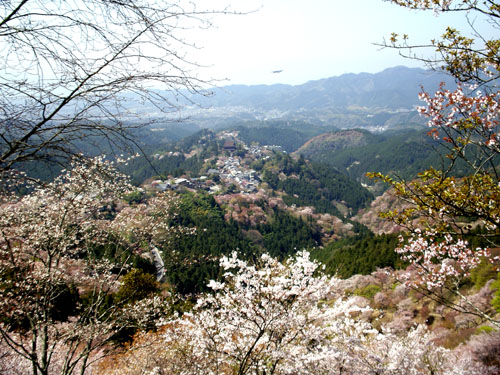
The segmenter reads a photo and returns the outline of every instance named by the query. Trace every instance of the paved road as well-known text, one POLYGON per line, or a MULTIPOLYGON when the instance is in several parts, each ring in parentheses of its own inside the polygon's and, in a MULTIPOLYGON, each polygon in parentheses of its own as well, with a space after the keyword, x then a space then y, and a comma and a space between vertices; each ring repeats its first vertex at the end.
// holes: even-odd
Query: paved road
POLYGON ((163 279, 165 275, 165 270, 164 263, 161 256, 160 252, 154 245, 151 249, 151 253, 153 256, 153 263, 156 269, 156 280, 159 282, 163 281, 163 279))

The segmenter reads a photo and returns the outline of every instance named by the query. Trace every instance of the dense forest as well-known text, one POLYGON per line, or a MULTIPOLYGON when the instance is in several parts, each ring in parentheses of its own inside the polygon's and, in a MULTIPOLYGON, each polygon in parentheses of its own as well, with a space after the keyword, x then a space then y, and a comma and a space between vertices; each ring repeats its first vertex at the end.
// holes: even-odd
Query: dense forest
POLYGON ((168 280, 175 288, 177 292, 185 295, 205 291, 209 279, 218 279, 222 276, 218 259, 224 255, 228 256, 235 250, 242 259, 253 261, 265 252, 281 259, 294 255, 297 251, 307 248, 312 248, 321 244, 321 237, 314 224, 295 217, 285 211, 275 208, 270 215, 269 221, 254 227, 249 227, 233 220, 225 220, 224 215, 225 211, 219 206, 211 195, 200 193, 183 193, 181 197, 180 204, 172 224, 195 229, 194 234, 178 236, 172 239, 167 247, 162 249, 168 280), (250 230, 257 231, 261 234, 255 239, 244 234, 250 230))
POLYGON ((369 182, 364 174, 375 171, 394 174, 406 178, 414 178, 422 170, 431 166, 440 168, 447 163, 442 150, 438 150, 438 144, 422 130, 402 130, 388 132, 380 134, 370 135, 362 145, 356 145, 342 149, 329 150, 328 148, 314 145, 307 153, 307 157, 315 161, 324 163, 334 166, 347 175, 359 181, 369 182))
POLYGON ((363 235, 339 240, 331 242, 323 248, 315 249, 312 253, 313 257, 319 260, 326 266, 325 271, 333 275, 337 275, 343 278, 348 278, 357 274, 367 275, 379 268, 389 267, 393 269, 399 269, 405 264, 393 250, 399 245, 398 236, 393 234, 376 236, 365 232, 363 235))
POLYGON ((293 255, 298 251, 305 249, 311 249, 321 244, 321 237, 319 231, 314 224, 312 220, 306 221, 300 218, 296 218, 289 213, 275 208, 270 223, 260 224, 255 228, 262 234, 265 250, 272 256, 282 260, 291 255, 293 255))
POLYGON ((250 121, 238 126, 233 126, 228 129, 237 129, 239 138, 247 144, 256 143, 262 145, 274 145, 282 147, 283 150, 289 153, 295 151, 307 141, 313 137, 326 132, 336 130, 335 126, 327 125, 317 125, 305 122, 297 121, 280 121, 275 120, 271 121, 255 122, 250 121))
POLYGON ((275 159, 264 166, 263 180, 268 183, 270 187, 276 190, 282 190, 288 194, 283 198, 287 204, 295 204, 299 206, 313 206, 319 212, 330 213, 336 216, 342 216, 339 211, 334 201, 342 202, 355 211, 364 206, 373 199, 373 195, 358 183, 328 165, 317 163, 308 163, 303 157, 296 160, 285 154, 277 154, 275 159), (276 171, 282 171, 286 176, 281 178, 276 171))
POLYGON ((126 165, 122 167, 122 171, 131 177, 134 184, 138 185, 144 182, 145 180, 154 176, 163 177, 170 175, 177 177, 183 175, 188 175, 192 177, 198 177, 204 164, 205 159, 218 154, 221 149, 221 142, 215 138, 215 134, 211 130, 203 129, 176 142, 164 144, 154 154, 146 155, 141 155, 129 161, 126 165), (185 156, 190 153, 194 147, 199 147, 200 152, 190 156, 185 156))
POLYGON ((258 250, 248 240, 244 238, 238 226, 234 221, 226 222, 224 218, 224 212, 210 195, 185 193, 182 196, 175 220, 175 224, 190 228, 196 228, 194 234, 178 236, 172 239, 167 248, 162 249, 164 260, 169 282, 175 287, 176 291, 182 294, 190 294, 205 291, 208 280, 217 279, 221 276, 218 259, 223 255, 228 255, 237 250, 246 260, 259 255, 258 250))

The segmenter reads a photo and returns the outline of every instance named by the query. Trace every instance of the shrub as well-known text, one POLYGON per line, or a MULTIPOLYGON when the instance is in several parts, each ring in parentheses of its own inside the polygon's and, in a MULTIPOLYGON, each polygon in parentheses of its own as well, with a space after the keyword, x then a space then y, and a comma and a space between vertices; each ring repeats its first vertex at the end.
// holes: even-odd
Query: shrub
POLYGON ((486 259, 482 259, 480 263, 476 268, 471 271, 471 276, 470 276, 475 288, 478 289, 482 288, 486 283, 488 281, 492 279, 496 279, 496 275, 497 273, 494 265, 490 261, 486 259))
POLYGON ((373 284, 370 284, 366 286, 365 287, 356 289, 354 292, 355 295, 361 296, 369 299, 373 299, 376 294, 381 291, 381 287, 377 285, 373 284))
POLYGON ((491 303, 494 309, 498 312, 500 312, 500 273, 498 273, 497 280, 491 284, 491 288, 496 290, 494 294, 494 298, 493 298, 491 303))
POLYGON ((493 332, 494 330, 494 328, 490 326, 481 326, 477 328, 475 332, 476 334, 480 334, 484 333, 489 334, 493 332))
POLYGON ((128 303, 137 301, 147 297, 152 294, 158 291, 159 287, 154 276, 150 274, 146 273, 139 269, 133 269, 122 278, 122 284, 115 296, 115 301, 128 303))

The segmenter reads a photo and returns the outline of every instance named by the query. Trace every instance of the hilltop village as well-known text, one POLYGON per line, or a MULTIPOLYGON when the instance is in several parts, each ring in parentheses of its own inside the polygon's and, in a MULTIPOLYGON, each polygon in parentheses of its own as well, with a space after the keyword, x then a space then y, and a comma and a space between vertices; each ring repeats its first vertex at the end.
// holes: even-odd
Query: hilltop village
POLYGON ((351 182, 352 187, 345 187, 344 177, 330 168, 323 170, 312 170, 313 166, 298 155, 289 155, 281 146, 271 145, 247 144, 239 138, 238 130, 215 133, 210 131, 201 132, 181 148, 153 154, 152 159, 158 170, 170 160, 182 160, 184 164, 195 165, 191 170, 175 167, 174 172, 161 178, 155 177, 147 179, 140 185, 144 192, 164 191, 189 192, 193 193, 204 192, 213 196, 218 205, 223 209, 226 222, 232 220, 249 228, 274 222, 275 211, 286 212, 296 218, 314 225, 321 240, 315 244, 320 245, 334 239, 356 235, 362 227, 348 219, 349 215, 357 211, 359 203, 344 197, 352 194, 357 201, 359 193, 366 195, 367 203, 370 195, 359 183, 351 182), (193 159, 199 160, 198 164, 188 164, 193 159), (320 193, 317 192, 314 186, 320 187, 320 193))
MULTIPOLYGON (((170 190, 176 190, 184 188, 195 190, 204 190, 209 191, 212 195, 225 191, 229 188, 231 192, 235 192, 250 193, 257 192, 262 181, 260 173, 250 167, 251 164, 257 161, 270 159, 274 151, 281 151, 281 146, 263 146, 253 145, 249 146, 237 138, 238 132, 234 131, 232 132, 223 132, 217 135, 217 139, 224 141, 222 148, 222 153, 204 161, 205 163, 209 163, 210 168, 206 169, 206 173, 198 177, 190 177, 187 175, 175 178, 171 176, 165 180, 157 179, 144 183, 144 188, 150 188, 161 191, 170 190)), ((170 152, 163 154, 156 154, 152 156, 159 160, 169 156, 179 156, 179 152, 170 152)), ((194 153, 186 154, 187 157, 192 156, 196 153, 196 149, 194 153)))
POLYGON ((500 0, 400 0, 324 2, 252 1, 227 3, 203 1, 0 0, 0 41, 2 48, 0 88, 0 375, 500 375, 500 0))

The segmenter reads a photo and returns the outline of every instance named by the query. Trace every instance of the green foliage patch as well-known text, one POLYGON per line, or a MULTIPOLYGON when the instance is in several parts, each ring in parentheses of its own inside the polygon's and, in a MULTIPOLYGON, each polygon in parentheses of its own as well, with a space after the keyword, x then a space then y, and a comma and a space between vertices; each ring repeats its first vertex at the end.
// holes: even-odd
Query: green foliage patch
POLYGON ((237 223, 233 221, 226 222, 224 218, 224 212, 211 195, 186 193, 182 195, 178 214, 175 220, 181 227, 196 228, 194 234, 184 235, 173 238, 168 248, 163 249, 163 256, 168 280, 180 294, 190 294, 205 291, 207 282, 211 279, 216 279, 220 278, 219 258, 223 255, 228 255, 237 250, 243 258, 252 258, 258 251, 249 240, 244 238, 237 223))
POLYGON ((354 295, 361 296, 366 298, 371 299, 379 292, 381 291, 381 287, 377 285, 373 284, 370 284, 362 288, 359 288, 354 291, 354 295))
POLYGON ((493 284, 492 282, 491 288, 496 290, 494 294, 494 298, 493 298, 491 303, 494 309, 498 312, 500 312, 500 273, 498 273, 497 279, 493 284))
POLYGON ((122 284, 114 297, 116 303, 131 303, 145 298, 159 291, 159 287, 154 276, 148 273, 143 272, 141 269, 134 268, 121 279, 122 284))
POLYGON ((285 154, 277 154, 276 159, 266 165, 263 180, 268 183, 270 187, 276 190, 282 190, 288 194, 283 200, 289 205, 294 204, 301 206, 313 206, 320 213, 329 213, 336 216, 342 217, 334 202, 342 202, 355 211, 364 206, 373 199, 373 195, 358 183, 329 166, 324 164, 306 162, 303 158, 296 160, 285 154), (277 167, 288 177, 280 178, 273 167, 277 167))
POLYGON ((393 234, 376 236, 372 234, 343 239, 331 242, 323 248, 319 249, 315 249, 312 253, 313 257, 325 264, 325 271, 330 274, 336 274, 343 278, 348 278, 356 274, 369 274, 378 268, 389 267, 396 269, 404 267, 404 263, 394 250, 399 244, 397 235, 393 234))
POLYGON ((264 245, 270 255, 282 259, 293 254, 300 250, 306 249, 310 249, 321 244, 321 235, 318 229, 313 226, 311 222, 307 222, 301 218, 297 218, 285 211, 275 209, 270 223, 262 224, 256 228, 263 236, 264 245))

